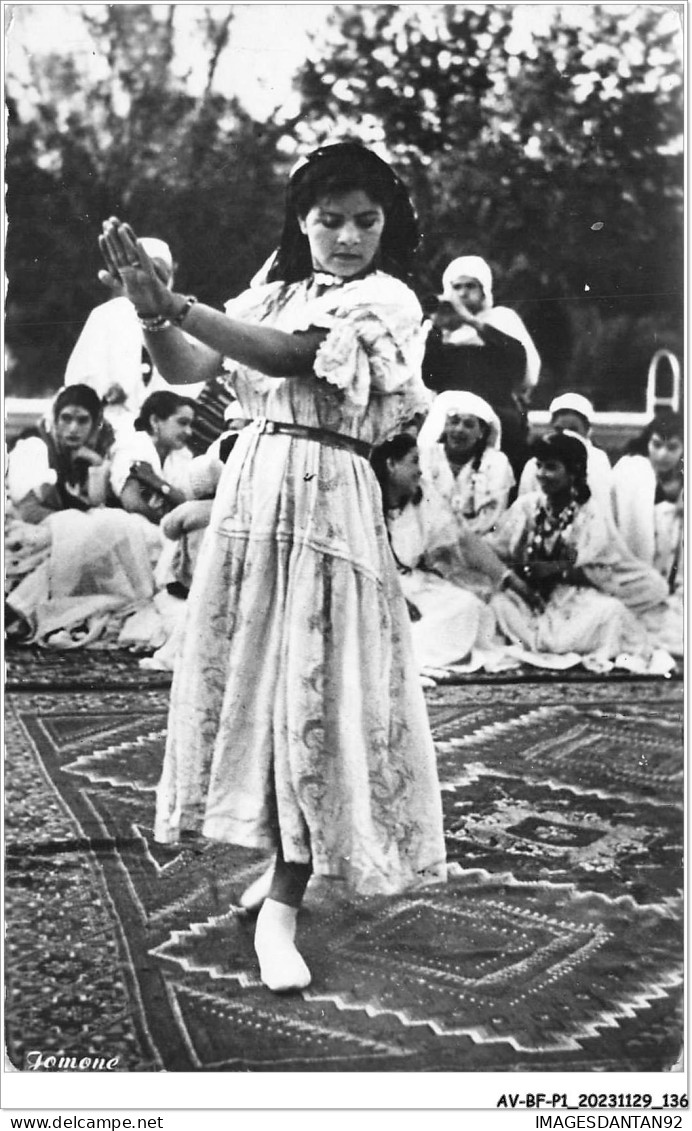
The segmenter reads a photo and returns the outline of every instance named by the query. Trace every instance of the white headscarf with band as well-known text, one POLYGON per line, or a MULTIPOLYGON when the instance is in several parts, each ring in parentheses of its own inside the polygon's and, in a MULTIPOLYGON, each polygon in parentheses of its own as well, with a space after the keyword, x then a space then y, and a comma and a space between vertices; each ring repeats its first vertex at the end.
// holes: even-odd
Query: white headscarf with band
POLYGON ((426 448, 439 442, 444 432, 447 415, 453 413, 462 416, 475 416, 489 426, 489 434, 486 447, 499 449, 501 440, 501 425, 498 416, 489 404, 482 398, 473 393, 461 390, 449 390, 439 394, 434 399, 419 436, 419 447, 426 448))
MULTIPOLYGON (((471 278, 479 283, 483 292, 483 308, 475 317, 521 342, 526 352, 525 382, 530 387, 534 387, 538 381, 541 365, 541 359, 527 329, 517 313, 505 306, 493 307, 493 280, 491 268, 480 256, 461 256, 452 261, 445 270, 442 277, 443 289, 442 299, 454 305, 459 301, 452 285, 461 278, 471 278)), ((463 325, 447 334, 445 339, 449 344, 471 346, 483 346, 483 341, 470 325, 463 325)))

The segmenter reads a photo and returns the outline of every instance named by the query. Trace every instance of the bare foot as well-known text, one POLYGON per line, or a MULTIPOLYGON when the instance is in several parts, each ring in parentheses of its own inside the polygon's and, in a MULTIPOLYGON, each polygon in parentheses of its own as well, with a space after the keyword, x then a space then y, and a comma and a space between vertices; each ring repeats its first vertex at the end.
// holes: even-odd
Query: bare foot
POLYGON ((274 874, 275 862, 273 860, 269 866, 261 876, 247 887, 238 900, 239 906, 245 910, 251 912, 259 911, 266 898, 268 898, 274 874))

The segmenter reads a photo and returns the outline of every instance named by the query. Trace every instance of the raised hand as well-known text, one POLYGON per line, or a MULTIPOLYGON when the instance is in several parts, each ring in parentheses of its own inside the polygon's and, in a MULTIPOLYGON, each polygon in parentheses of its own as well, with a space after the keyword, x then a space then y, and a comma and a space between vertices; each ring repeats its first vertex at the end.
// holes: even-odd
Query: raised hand
POLYGON ((433 323, 439 330, 443 330, 451 331, 457 329, 462 324, 462 320, 458 315, 453 305, 445 300, 441 300, 432 318, 433 323))
POLYGON ((171 302, 171 292, 158 276, 152 262, 131 227, 116 217, 112 217, 103 223, 103 232, 99 239, 99 245, 107 269, 98 274, 101 281, 112 287, 120 285, 126 295, 135 306, 139 313, 147 315, 166 314, 171 302))
POLYGON ((127 397, 125 391, 120 383, 112 382, 103 395, 103 402, 109 405, 116 405, 125 404, 127 397))
POLYGON ((460 296, 455 294, 449 302, 455 313, 457 320, 457 324, 463 324, 475 327, 478 321, 477 317, 465 304, 460 296))

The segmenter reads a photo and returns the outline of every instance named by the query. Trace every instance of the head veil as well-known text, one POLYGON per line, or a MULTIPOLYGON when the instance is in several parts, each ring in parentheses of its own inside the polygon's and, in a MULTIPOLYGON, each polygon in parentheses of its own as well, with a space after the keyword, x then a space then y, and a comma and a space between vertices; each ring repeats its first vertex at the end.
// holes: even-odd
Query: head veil
POLYGON ((501 426, 499 418, 488 402, 473 393, 459 390, 451 390, 438 394, 433 401, 430 410, 419 435, 419 444, 421 448, 428 448, 440 441, 444 433, 445 422, 448 413, 474 416, 485 422, 490 429, 486 448, 499 449, 501 441, 501 426))

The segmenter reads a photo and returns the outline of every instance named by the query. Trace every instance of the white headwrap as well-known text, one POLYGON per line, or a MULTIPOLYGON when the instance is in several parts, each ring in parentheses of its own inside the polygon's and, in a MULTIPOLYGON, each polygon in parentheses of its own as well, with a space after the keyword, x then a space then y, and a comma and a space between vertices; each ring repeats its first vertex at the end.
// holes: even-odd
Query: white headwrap
POLYGON ((487 424, 490 430, 486 447, 499 449, 501 441, 501 426, 499 418, 488 402, 475 394, 461 390, 451 390, 440 393, 435 398, 419 435, 419 444, 421 448, 439 443, 444 431, 447 415, 451 413, 474 416, 487 424))
POLYGON ((483 309, 489 309, 493 304, 492 284, 493 284, 492 272, 486 261, 478 256, 463 256, 452 261, 445 270, 442 277, 443 291, 443 299, 450 301, 454 299, 453 283, 464 277, 474 279, 481 285, 484 295, 483 309))
POLYGON ((171 273, 173 270, 173 257, 169 245, 160 239, 151 237, 144 237, 139 241, 150 258, 160 260, 165 263, 171 273))
MULTIPOLYGON (((505 306, 493 307, 492 272, 485 260, 478 256, 463 256, 452 261, 445 270, 442 277, 443 289, 442 298, 454 305, 458 298, 453 290, 452 283, 463 277, 475 279, 483 289, 483 308, 476 317, 522 343, 526 352, 525 383, 532 388, 537 384, 541 366, 541 359, 526 327, 517 313, 505 306)), ((451 344, 482 347, 483 341, 470 325, 462 325, 457 329, 447 333, 444 340, 451 344)))
POLYGON ((589 426, 592 421, 594 413, 593 405, 587 398, 579 394, 573 393, 565 393, 554 398, 549 407, 549 411, 553 415, 558 412, 563 411, 568 411, 576 413, 585 418, 589 426))

